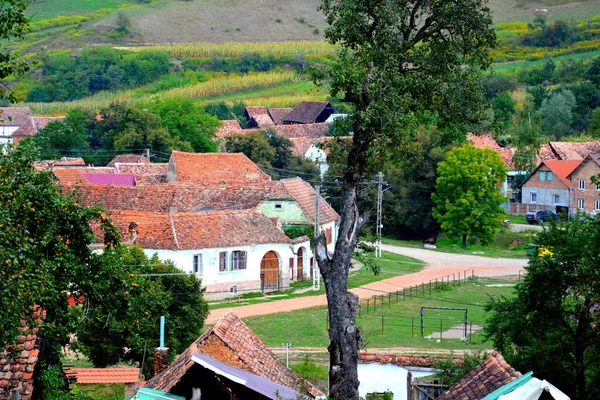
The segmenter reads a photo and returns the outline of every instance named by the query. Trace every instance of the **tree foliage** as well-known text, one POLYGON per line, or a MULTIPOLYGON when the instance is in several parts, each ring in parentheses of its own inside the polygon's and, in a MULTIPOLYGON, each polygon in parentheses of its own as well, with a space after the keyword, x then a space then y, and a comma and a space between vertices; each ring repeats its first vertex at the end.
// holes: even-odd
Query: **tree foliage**
POLYGON ((505 200, 497 185, 504 181, 506 173, 503 161, 497 153, 488 148, 482 149, 467 144, 447 152, 445 160, 438 165, 438 172, 439 176, 436 182, 436 191, 432 196, 435 206, 433 212, 443 231, 453 237, 462 237, 462 247, 466 248, 468 236, 477 236, 484 245, 493 242, 495 230, 501 226, 501 218, 504 213, 500 206, 505 200))
MULTIPOLYGON (((25 15, 25 11, 29 1, 27 0, 2 0, 0 8, 0 81, 12 75, 18 77, 28 70, 28 64, 9 48, 10 40, 17 38, 22 38, 24 33, 28 30, 29 20, 25 15)), ((6 86, 4 82, 0 82, 0 98, 5 97, 6 91, 6 86)), ((9 94, 9 98, 14 101, 12 94, 9 94)))
POLYGON ((490 11, 482 0, 438 0, 369 2, 350 0, 322 0, 321 7, 328 24, 325 35, 330 42, 339 46, 338 57, 328 69, 316 74, 317 80, 328 79, 332 96, 343 95, 346 103, 350 106, 353 136, 344 172, 344 186, 341 197, 341 220, 334 254, 330 256, 326 251, 323 236, 317 238, 316 257, 325 283, 329 310, 330 395, 332 399, 355 399, 358 394, 358 379, 356 370, 360 334, 355 325, 355 315, 358 303, 356 296, 347 291, 347 277, 358 233, 367 220, 357 212, 359 184, 369 165, 381 165, 389 156, 388 150, 394 148, 405 139, 420 115, 429 110, 437 111, 442 126, 457 126, 478 121, 483 100, 479 76, 476 71, 489 63, 489 49, 495 39, 490 11))
MULTIPOLYGON (((0 309, 0 346, 15 342, 22 317, 33 326, 31 318, 34 305, 40 305, 46 313, 46 322, 41 326, 40 335, 56 357, 61 344, 67 340, 77 321, 68 311, 68 295, 76 293, 85 297, 93 305, 98 300, 114 307, 120 295, 113 293, 117 286, 109 288, 101 278, 113 275, 89 247, 94 238, 89 226, 89 221, 103 219, 97 210, 80 208, 73 198, 61 195, 49 172, 35 170, 32 165, 34 155, 32 146, 24 142, 16 149, 9 149, 0 156, 0 202, 3 206, 0 210, 0 258, 2 265, 0 272, 0 298, 2 302, 0 309)), ((115 283, 122 282, 120 276, 115 283)))
POLYGON ((576 101, 572 92, 568 90, 561 90, 563 91, 553 93, 549 98, 544 100, 541 105, 542 121, 542 127, 546 133, 555 139, 559 139, 569 134, 570 126, 573 120, 573 109, 576 105, 576 101))
POLYGON ((208 310, 201 286, 201 280, 194 275, 169 275, 145 278, 142 274, 176 274, 182 272, 171 263, 161 261, 155 256, 149 259, 140 247, 121 246, 113 249, 107 249, 101 257, 103 264, 128 274, 131 279, 129 285, 118 289, 127 300, 125 307, 117 310, 111 307, 100 304, 91 310, 84 306, 75 310, 80 320, 77 330, 77 339, 83 352, 87 355, 96 367, 104 367, 121 362, 132 362, 139 363, 147 377, 152 376, 153 366, 153 349, 159 346, 159 316, 165 316, 165 346, 170 349, 169 353, 172 360, 201 335, 208 310))
POLYGON ((504 298, 488 303, 487 308, 491 313, 486 326, 486 334, 511 365, 522 371, 533 370, 536 375, 548 380, 575 400, 597 399, 600 395, 600 312, 598 306, 600 302, 600 253, 597 248, 600 241, 600 219, 580 216, 558 225, 552 223, 537 235, 538 253, 530 259, 523 281, 517 285, 515 298, 504 298))

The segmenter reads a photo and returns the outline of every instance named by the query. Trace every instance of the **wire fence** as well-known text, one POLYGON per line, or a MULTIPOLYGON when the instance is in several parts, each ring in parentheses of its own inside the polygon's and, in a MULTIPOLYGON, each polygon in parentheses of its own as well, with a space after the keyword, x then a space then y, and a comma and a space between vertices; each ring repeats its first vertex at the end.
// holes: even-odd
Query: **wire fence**
POLYGON ((449 286, 459 286, 466 283, 468 279, 474 279, 474 269, 468 269, 458 273, 451 274, 430 280, 428 283, 424 282, 398 290, 394 292, 388 292, 378 295, 374 295, 370 298, 361 300, 358 312, 359 318, 364 314, 375 313, 377 310, 386 307, 391 308, 392 303, 397 304, 408 297, 417 297, 421 295, 431 294, 442 287, 449 286))

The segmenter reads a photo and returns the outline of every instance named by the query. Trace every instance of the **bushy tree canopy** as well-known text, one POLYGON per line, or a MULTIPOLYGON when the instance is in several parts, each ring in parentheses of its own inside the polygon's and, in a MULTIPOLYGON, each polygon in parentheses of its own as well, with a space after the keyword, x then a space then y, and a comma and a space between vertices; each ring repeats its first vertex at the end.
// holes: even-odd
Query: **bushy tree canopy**
POLYGON ((576 400, 598 399, 600 395, 600 303, 600 254, 598 247, 600 240, 600 219, 579 216, 559 225, 552 223, 537 235, 538 253, 531 258, 523 281, 516 286, 516 297, 509 299, 503 298, 489 303, 487 308, 491 313, 486 326, 486 333, 493 341, 494 347, 501 351, 508 362, 518 370, 525 371, 533 370, 536 375, 546 379, 576 400))
POLYGON ((488 148, 481 149, 469 144, 465 144, 448 152, 445 160, 438 165, 438 172, 439 176, 436 182, 435 192, 432 196, 435 206, 433 213, 440 224, 443 231, 453 237, 462 237, 462 247, 466 248, 467 236, 477 236, 484 245, 493 241, 495 230, 501 226, 501 218, 504 213, 500 206, 506 200, 497 186, 505 180, 506 172, 503 161, 497 153, 488 148))

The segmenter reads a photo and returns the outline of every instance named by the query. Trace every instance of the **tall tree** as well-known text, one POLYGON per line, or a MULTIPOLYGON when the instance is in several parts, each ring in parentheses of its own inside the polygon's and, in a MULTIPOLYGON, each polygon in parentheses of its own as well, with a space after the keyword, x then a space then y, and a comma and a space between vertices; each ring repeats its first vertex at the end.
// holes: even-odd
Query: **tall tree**
MULTIPOLYGON (((31 143, 23 142, 15 149, 9 149, 0 158, 0 222, 0 258, 2 265, 0 272, 0 327, 0 348, 14 342, 19 333, 21 319, 26 318, 31 325, 32 310, 35 305, 41 306, 46 312, 45 322, 40 329, 40 335, 44 338, 47 348, 54 351, 54 356, 58 357, 61 344, 67 340, 78 320, 68 312, 68 293, 77 293, 85 297, 92 307, 97 300, 117 308, 124 296, 112 292, 125 285, 127 276, 103 265, 89 246, 94 240, 89 225, 90 220, 103 220, 98 210, 80 208, 73 198, 61 195, 49 171, 36 171, 32 165, 34 153, 31 143)), ((114 236, 107 236, 111 243, 114 236)))
POLYGON ((51 121, 33 137, 31 139, 40 150, 40 157, 48 159, 56 158, 62 155, 71 155, 71 153, 79 154, 89 149, 88 137, 87 130, 90 118, 85 115, 81 110, 73 109, 68 114, 64 121, 51 121))
MULTIPOLYGON (((20 76, 28 69, 27 63, 22 59, 10 48, 9 41, 15 38, 22 38, 28 28, 29 20, 25 15, 25 10, 29 2, 28 0, 2 0, 0 3, 0 39, 2 39, 0 46, 0 80, 3 80, 11 75, 20 76)), ((4 97, 7 87, 5 83, 0 81, 0 93, 0 97, 4 97)), ((11 101, 15 100, 11 93, 10 96, 11 101)))
POLYGON ((486 334, 511 365, 523 371, 530 370, 550 381, 575 400, 597 399, 600 395, 600 313, 600 281, 599 277, 600 253, 597 248, 600 241, 600 219, 580 217, 571 219, 559 225, 552 223, 537 235, 538 253, 531 258, 523 281, 517 285, 515 298, 495 300, 486 306, 491 313, 486 326, 486 334))
POLYGON ((328 25, 325 34, 330 43, 339 45, 338 57, 327 72, 316 76, 317 80, 329 78, 332 97, 342 93, 346 102, 351 105, 353 136, 344 174, 339 232, 333 255, 327 253, 323 234, 317 238, 316 256, 325 283, 329 310, 330 395, 332 399, 355 399, 358 395, 357 363, 360 334, 354 321, 359 299, 347 290, 348 272, 359 229, 366 223, 366 216, 359 214, 357 207, 358 188, 369 162, 384 161, 390 145, 402 140, 411 121, 426 110, 436 110, 444 124, 450 125, 471 122, 479 115, 476 109, 484 103, 479 80, 474 71, 489 64, 489 47, 495 42, 491 14, 484 1, 478 0, 359 1, 351 0, 322 0, 320 9, 324 12, 328 25))
POLYGON ((435 206, 433 213, 440 224, 443 231, 453 237, 462 237, 462 249, 466 248, 468 236, 477 236, 483 244, 488 244, 493 241, 495 230, 501 226, 501 218, 504 212, 499 206, 506 200, 497 186, 505 180, 506 172, 503 161, 497 153, 488 148, 480 149, 468 143, 452 150, 446 155, 446 159, 438 165, 438 177, 436 183, 435 192, 432 196, 435 206))
POLYGON ((563 91, 553 93, 549 98, 544 100, 541 105, 542 119, 542 126, 544 130, 555 139, 560 139, 569 134, 570 127, 573 120, 573 110, 576 104, 575 98, 572 92, 568 90, 561 90, 563 91))

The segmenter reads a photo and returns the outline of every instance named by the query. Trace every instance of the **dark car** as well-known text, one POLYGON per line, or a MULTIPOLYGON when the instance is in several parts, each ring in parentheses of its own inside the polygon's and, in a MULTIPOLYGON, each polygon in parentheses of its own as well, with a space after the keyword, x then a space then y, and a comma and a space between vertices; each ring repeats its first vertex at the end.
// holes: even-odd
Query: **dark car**
POLYGON ((551 219, 556 220, 557 218, 556 214, 551 211, 547 210, 538 210, 540 211, 536 211, 528 212, 526 215, 526 221, 530 224, 536 224, 541 222, 545 222, 551 219))

